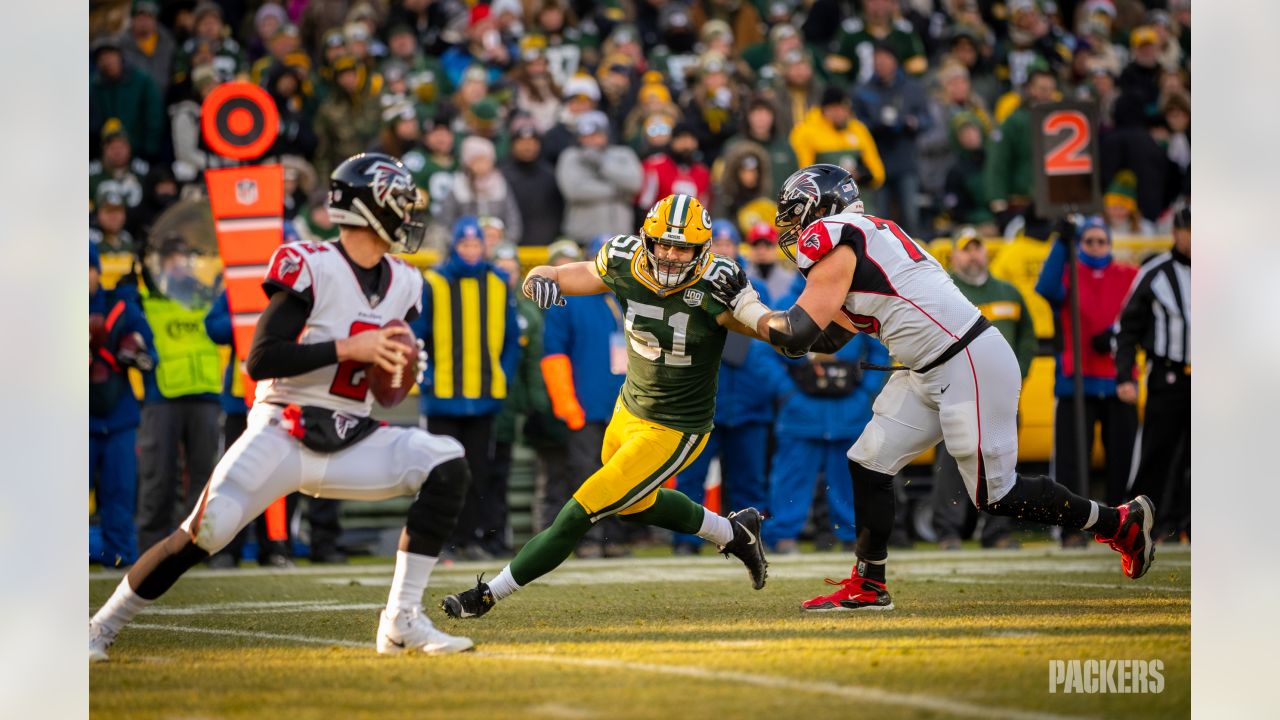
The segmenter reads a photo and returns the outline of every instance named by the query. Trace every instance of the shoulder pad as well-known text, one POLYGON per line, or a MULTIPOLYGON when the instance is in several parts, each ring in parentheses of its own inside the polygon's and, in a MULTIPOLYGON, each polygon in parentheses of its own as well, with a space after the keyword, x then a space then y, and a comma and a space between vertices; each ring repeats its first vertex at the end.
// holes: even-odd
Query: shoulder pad
POLYGON ((272 256, 266 280, 295 293, 303 293, 308 291, 312 284, 311 272, 306 256, 314 252, 315 244, 302 242, 285 244, 279 247, 272 256))
POLYGON ((602 245, 596 257, 596 268, 601 277, 611 274, 610 269, 614 269, 612 274, 617 274, 617 270, 625 266, 629 268, 631 262, 634 258, 636 252, 640 251, 643 245, 641 240, 638 236, 621 234, 614 236, 602 245))
POLYGON ((803 230, 797 243, 796 264, 802 270, 807 270, 831 251, 840 242, 841 224, 819 219, 811 224, 803 230))
POLYGON ((846 33, 851 35, 860 32, 864 29, 864 23, 859 17, 848 17, 841 24, 841 30, 846 33))

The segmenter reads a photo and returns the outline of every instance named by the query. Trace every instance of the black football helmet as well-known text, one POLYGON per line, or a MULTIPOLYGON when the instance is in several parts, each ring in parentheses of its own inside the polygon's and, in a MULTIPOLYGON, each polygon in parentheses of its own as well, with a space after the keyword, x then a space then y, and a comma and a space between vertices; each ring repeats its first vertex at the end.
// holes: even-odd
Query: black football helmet
POLYGON ((795 247, 801 232, 812 223, 820 218, 847 211, 862 212, 863 206, 858 187, 851 174, 843 168, 830 164, 814 164, 798 170, 788 178, 779 194, 775 223, 779 233, 779 246, 792 261, 796 260, 795 247))
POLYGON ((368 227, 390 244, 392 252, 417 252, 425 237, 427 198, 416 185, 408 169, 396 158, 380 153, 361 153, 348 158, 331 173, 328 212, 331 221, 338 225, 368 227))

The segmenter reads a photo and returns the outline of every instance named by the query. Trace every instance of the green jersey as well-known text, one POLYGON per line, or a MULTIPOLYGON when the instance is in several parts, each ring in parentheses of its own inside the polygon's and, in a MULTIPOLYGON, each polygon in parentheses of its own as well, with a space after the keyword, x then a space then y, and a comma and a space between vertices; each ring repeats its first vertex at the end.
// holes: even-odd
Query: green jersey
POLYGON ((710 279, 734 270, 734 261, 711 254, 695 268, 692 279, 674 288, 660 288, 649 276, 641 239, 633 235, 619 235, 604 244, 596 258, 596 269, 606 285, 616 295, 624 311, 628 366, 620 398, 627 410, 635 416, 686 433, 706 433, 712 429, 720 363, 727 331, 715 318, 728 309, 714 298, 710 279))

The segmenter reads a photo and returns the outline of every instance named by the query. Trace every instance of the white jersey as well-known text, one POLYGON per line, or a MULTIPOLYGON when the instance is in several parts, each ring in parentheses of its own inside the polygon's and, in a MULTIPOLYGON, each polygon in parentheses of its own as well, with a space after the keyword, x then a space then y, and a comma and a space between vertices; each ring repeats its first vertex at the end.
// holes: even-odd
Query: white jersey
MULTIPOLYGON (((310 302, 312 306, 306 325, 298 340, 299 344, 316 344, 346 338, 363 331, 380 328, 395 319, 405 319, 411 310, 421 311, 423 277, 417 269, 397 257, 387 255, 390 279, 381 297, 371 304, 347 260, 334 244, 302 242, 283 245, 273 255, 264 284, 268 292, 287 291, 310 302)), ((317 406, 358 416, 369 416, 372 403, 365 374, 366 363, 344 361, 292 377, 270 379, 256 384, 256 402, 317 406)))
POLYGON ((848 245, 855 253, 857 264, 842 310, 857 330, 876 336, 898 362, 915 369, 925 367, 965 334, 981 316, 980 312, 956 287, 947 273, 935 259, 922 249, 893 222, 858 213, 842 213, 815 221, 804 230, 797 244, 797 265, 806 276, 813 265, 840 244, 848 245))

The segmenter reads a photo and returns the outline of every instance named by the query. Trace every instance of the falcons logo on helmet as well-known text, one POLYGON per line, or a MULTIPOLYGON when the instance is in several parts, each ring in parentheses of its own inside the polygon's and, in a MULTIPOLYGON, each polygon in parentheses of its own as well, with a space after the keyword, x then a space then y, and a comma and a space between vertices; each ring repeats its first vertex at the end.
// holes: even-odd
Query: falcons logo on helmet
POLYGON ((782 200, 799 199, 805 197, 816 197, 820 192, 815 179, 817 174, 807 171, 795 174, 787 181, 782 190, 782 200))
POLYGON ((372 177, 370 185, 373 197, 379 206, 386 207, 401 208, 399 203, 392 205, 391 199, 401 191, 413 191, 413 184, 411 178, 402 168, 395 164, 379 161, 370 166, 365 172, 372 177))

